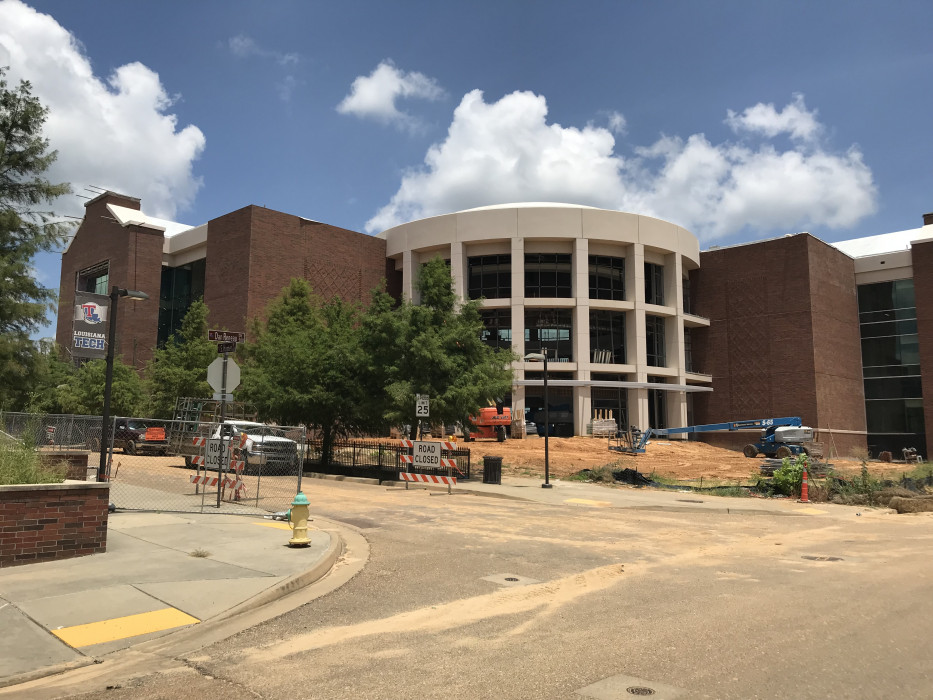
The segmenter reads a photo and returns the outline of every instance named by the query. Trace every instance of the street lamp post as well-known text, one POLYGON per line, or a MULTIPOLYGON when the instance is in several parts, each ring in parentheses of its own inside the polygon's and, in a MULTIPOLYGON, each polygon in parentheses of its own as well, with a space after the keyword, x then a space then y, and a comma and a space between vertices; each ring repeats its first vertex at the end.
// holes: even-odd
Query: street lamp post
POLYGON ((553 488, 549 481, 549 444, 548 442, 550 429, 549 416, 548 377, 548 366, 547 349, 543 348, 543 353, 530 353, 524 356, 525 361, 543 361, 544 410, 545 414, 545 480, 541 488, 553 488))
POLYGON ((108 438, 108 424, 110 420, 110 405, 112 389, 118 300, 121 296, 136 300, 148 300, 149 296, 144 292, 124 289, 114 285, 110 295, 111 302, 109 312, 110 316, 106 362, 106 372, 100 448, 100 458, 97 476, 98 483, 108 479, 107 468, 107 458, 110 442, 108 438))

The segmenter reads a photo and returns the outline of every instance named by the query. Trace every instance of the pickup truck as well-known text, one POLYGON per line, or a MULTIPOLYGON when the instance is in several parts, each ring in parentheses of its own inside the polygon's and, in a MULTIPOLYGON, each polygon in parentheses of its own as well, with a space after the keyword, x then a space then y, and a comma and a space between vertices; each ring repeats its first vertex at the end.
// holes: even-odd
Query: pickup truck
POLYGON ((229 444, 231 440, 237 446, 243 433, 247 436, 245 444, 240 453, 240 457, 244 462, 244 474, 257 473, 261 467, 264 474, 277 469, 293 470, 298 466, 301 458, 297 441, 287 438, 283 429, 256 422, 239 420, 227 420, 214 431, 212 439, 222 438, 224 442, 229 444))
MULTIPOLYGON (((166 433, 166 429, 157 421, 148 422, 142 419, 126 418, 118 418, 115 422, 115 430, 113 438, 113 449, 122 449, 126 455, 149 454, 167 455, 169 451, 169 444, 166 433)), ((90 449, 95 452, 100 450, 99 431, 97 429, 97 436, 91 439, 89 445, 90 449)))

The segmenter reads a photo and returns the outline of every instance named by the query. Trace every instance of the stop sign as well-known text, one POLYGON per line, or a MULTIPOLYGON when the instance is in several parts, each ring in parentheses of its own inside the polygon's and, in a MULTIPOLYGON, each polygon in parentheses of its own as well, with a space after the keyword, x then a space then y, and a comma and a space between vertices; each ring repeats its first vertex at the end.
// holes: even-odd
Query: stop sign
MULTIPOLYGON (((211 387, 217 392, 221 392, 224 387, 223 375, 224 365, 224 358, 218 357, 209 365, 207 373, 207 380, 211 387)), ((227 359, 226 391, 230 392, 240 385, 240 369, 233 359, 227 359)))

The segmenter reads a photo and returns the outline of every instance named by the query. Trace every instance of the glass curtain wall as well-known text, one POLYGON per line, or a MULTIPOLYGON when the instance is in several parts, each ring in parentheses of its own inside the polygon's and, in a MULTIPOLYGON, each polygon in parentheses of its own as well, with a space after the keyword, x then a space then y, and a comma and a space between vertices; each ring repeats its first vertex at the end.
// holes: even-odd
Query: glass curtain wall
POLYGON ((624 286, 625 286, 624 265, 625 260, 621 257, 599 256, 589 255, 589 299, 595 299, 616 300, 621 301, 625 299, 624 286))
POLYGON ((161 347, 167 342, 168 338, 180 328, 185 315, 194 301, 203 298, 204 292, 205 260, 201 259, 180 267, 163 266, 160 290, 157 344, 161 347))
POLYGON ((874 455, 882 451, 891 451, 895 458, 900 458, 904 447, 915 447, 920 454, 926 455, 925 432, 915 300, 913 280, 907 279, 858 286, 858 297, 863 371, 869 451, 874 455))
POLYGON ((659 305, 664 305, 664 266, 651 263, 644 263, 645 283, 645 302, 650 304, 659 305))
MULTIPOLYGON (((594 418, 598 415, 605 415, 607 411, 616 421, 618 428, 623 429, 628 427, 627 389, 620 387, 594 387, 591 390, 592 417, 594 418)), ((627 381, 627 375, 607 373, 593 373, 591 377, 593 381, 627 381)))
POLYGON ((572 309, 526 309, 524 336, 526 353, 542 353, 547 350, 549 362, 573 362, 573 336, 572 309))
POLYGON ((489 255, 472 257, 468 257, 468 295, 470 299, 477 299, 482 297, 488 299, 503 299, 511 297, 511 255, 506 254, 502 255, 489 255))
POLYGON ((572 254, 539 254, 525 254, 525 298, 570 298, 572 294, 572 254))
POLYGON ((666 367, 666 353, 665 318, 651 315, 645 315, 646 328, 647 362, 648 366, 662 367, 666 367))
POLYGON ((495 309, 493 310, 481 310, 480 314, 484 327, 481 333, 481 340, 487 345, 495 349, 510 349, 512 340, 511 309, 495 309))
POLYGON ((625 313, 605 310, 591 310, 589 314, 590 330, 590 340, 591 362, 596 363, 609 363, 622 364, 626 363, 625 340, 625 313))

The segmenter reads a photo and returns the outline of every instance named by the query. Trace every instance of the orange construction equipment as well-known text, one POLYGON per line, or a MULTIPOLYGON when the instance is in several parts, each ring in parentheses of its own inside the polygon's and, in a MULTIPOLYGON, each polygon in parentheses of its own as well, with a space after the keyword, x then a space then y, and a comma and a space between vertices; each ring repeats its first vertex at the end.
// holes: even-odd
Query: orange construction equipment
POLYGON ((471 416, 471 420, 476 427, 476 431, 472 431, 463 437, 466 442, 480 438, 495 439, 501 442, 506 441, 512 420, 510 407, 492 407, 481 408, 478 417, 471 416))

